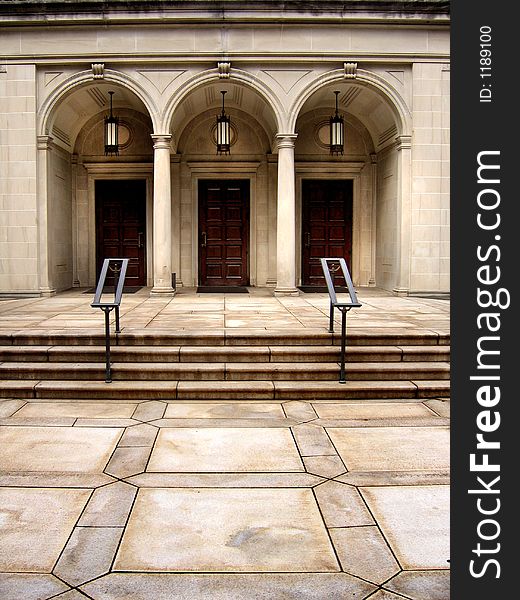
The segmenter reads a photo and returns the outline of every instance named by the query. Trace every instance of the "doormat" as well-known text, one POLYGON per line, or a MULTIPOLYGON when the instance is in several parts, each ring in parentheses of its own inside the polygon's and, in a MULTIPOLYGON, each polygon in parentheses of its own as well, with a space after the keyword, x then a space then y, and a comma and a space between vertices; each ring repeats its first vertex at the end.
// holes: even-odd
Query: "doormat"
MULTIPOLYGON (((123 293, 125 293, 132 294, 137 292, 142 289, 143 286, 125 286, 123 289, 123 293)), ((106 286, 103 291, 103 293, 113 293, 116 291, 115 290, 114 286, 106 286)), ((82 293, 88 294, 86 293, 90 294, 95 293, 96 289, 95 287, 89 289, 82 293)))
MULTIPOLYGON (((305 293, 327 293, 329 289, 325 286, 305 286, 301 285, 303 286, 297 286, 298 288, 299 289, 305 293)), ((334 289, 338 292, 348 292, 348 288, 339 286, 334 289)))
POLYGON ((199 286, 196 291, 199 293, 249 293, 247 287, 243 286, 199 286))

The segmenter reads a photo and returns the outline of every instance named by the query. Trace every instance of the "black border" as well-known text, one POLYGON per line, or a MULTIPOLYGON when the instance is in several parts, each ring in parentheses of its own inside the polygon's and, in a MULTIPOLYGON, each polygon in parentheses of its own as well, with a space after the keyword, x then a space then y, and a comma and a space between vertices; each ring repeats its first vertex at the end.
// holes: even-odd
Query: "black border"
POLYGON ((512 488, 515 474, 514 464, 520 453, 514 442, 515 405, 518 401, 515 386, 515 371, 520 373, 519 351, 515 348, 517 335, 520 330, 517 313, 518 250, 516 245, 515 208, 519 197, 513 190, 515 149, 518 127, 514 69, 516 45, 520 32, 515 30, 519 14, 518 3, 473 0, 453 0, 451 7, 451 187, 452 379, 452 481, 451 530, 452 599, 457 600, 490 600, 515 597, 513 540, 518 528, 512 510, 518 505, 512 488), (470 376, 477 374, 476 364, 478 336, 487 335, 476 327, 478 314, 490 310, 479 308, 477 301, 477 270, 483 263, 477 259, 477 246, 488 247, 495 242, 500 244, 500 261, 496 263, 497 252, 493 253, 490 263, 501 268, 501 279, 497 287, 508 289, 511 295, 510 307, 500 311, 500 349, 501 401, 495 410, 500 411, 501 425, 493 437, 501 443, 500 450, 490 451, 490 459, 500 462, 500 493, 501 509, 494 517, 501 526, 500 536, 493 542, 481 542, 483 547, 492 548, 501 543, 498 553, 477 557, 472 551, 479 541, 477 531, 478 522, 485 518, 476 508, 477 495, 468 494, 468 490, 476 488, 476 473, 470 471, 469 455, 475 452, 477 428, 476 419, 481 408, 476 400, 476 391, 481 384, 470 380, 470 376), (492 232, 481 230, 477 224, 477 196, 482 187, 477 182, 477 157, 480 151, 500 150, 500 184, 493 187, 500 193, 500 228, 492 232), (480 26, 490 26, 492 30, 492 69, 490 78, 480 77, 480 26), (500 562, 500 577, 496 579, 497 569, 492 564, 487 567, 482 577, 476 578, 470 574, 469 565, 472 558, 480 561, 476 570, 481 572, 486 556, 500 562), (484 83, 491 84, 492 102, 481 102, 479 93, 484 83))

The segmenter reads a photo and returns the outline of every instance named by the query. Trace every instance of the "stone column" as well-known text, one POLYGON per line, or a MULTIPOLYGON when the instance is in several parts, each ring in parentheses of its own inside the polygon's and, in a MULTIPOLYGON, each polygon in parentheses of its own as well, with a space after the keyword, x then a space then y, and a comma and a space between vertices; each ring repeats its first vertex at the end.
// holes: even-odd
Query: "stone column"
POLYGON ((296 258, 295 253, 296 247, 295 190, 295 176, 294 149, 296 134, 280 134, 276 135, 278 150, 278 177, 277 200, 277 283, 274 294, 278 296, 294 296, 299 295, 299 291, 296 287, 296 258))
POLYGON ((77 187, 78 165, 78 154, 73 154, 71 158, 71 173, 72 175, 71 179, 72 195, 72 239, 73 261, 73 281, 72 286, 75 288, 80 287, 80 283, 78 275, 78 237, 79 223, 77 205, 77 187))
POLYGON ((371 205, 372 203, 371 212, 371 266, 369 282, 368 281, 369 286, 376 286, 376 264, 377 242, 377 154, 370 154, 371 164, 371 205))
POLYGON ((176 273, 176 283, 178 287, 182 286, 181 269, 181 262, 180 258, 181 252, 181 232, 180 228, 181 218, 181 170, 180 166, 181 156, 177 154, 171 157, 171 171, 172 201, 172 271, 176 273))
POLYGON ((393 291, 396 295, 403 296, 408 295, 410 288, 411 234, 411 136, 400 136, 397 143, 398 159, 398 166, 397 231, 397 284, 393 291))
POLYGON ((39 289, 41 296, 51 296, 56 294, 56 290, 52 283, 51 264, 48 227, 49 223, 49 205, 48 182, 49 159, 51 143, 53 138, 47 135, 37 136, 37 144, 38 154, 37 158, 38 188, 38 237, 39 257, 38 261, 39 283, 39 289))
POLYGON ((171 135, 163 134, 153 134, 152 138, 154 143, 154 171, 153 194, 153 266, 154 284, 150 295, 169 297, 174 297, 174 291, 172 287, 172 239, 171 188, 170 147, 171 135))

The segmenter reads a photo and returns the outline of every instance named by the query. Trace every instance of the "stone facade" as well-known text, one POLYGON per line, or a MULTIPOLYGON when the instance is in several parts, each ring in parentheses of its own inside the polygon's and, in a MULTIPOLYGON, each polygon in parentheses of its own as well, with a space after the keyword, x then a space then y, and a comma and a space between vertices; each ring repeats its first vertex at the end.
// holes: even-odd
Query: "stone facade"
POLYGON ((305 180, 352 181, 351 273, 357 286, 377 286, 400 294, 449 293, 449 11, 447 2, 233 2, 147 1, 23 2, 0 2, 0 294, 48 295, 73 287, 94 286, 97 277, 99 216, 96 212, 97 181, 138 179, 146 182, 146 219, 143 229, 145 283, 156 294, 172 294, 171 273, 176 273, 177 285, 193 286, 201 283, 200 181, 249 181, 247 269, 250 286, 273 286, 277 294, 296 294, 302 279, 302 257, 306 238, 302 212, 302 191, 305 180), (328 145, 328 119, 334 111, 334 93, 337 89, 346 132, 345 154, 332 157, 328 145), (108 91, 114 91, 114 112, 120 120, 120 155, 104 155, 103 122, 108 112, 108 91), (221 91, 226 91, 226 110, 232 122, 231 154, 217 156, 214 138, 215 119, 221 108, 221 91))

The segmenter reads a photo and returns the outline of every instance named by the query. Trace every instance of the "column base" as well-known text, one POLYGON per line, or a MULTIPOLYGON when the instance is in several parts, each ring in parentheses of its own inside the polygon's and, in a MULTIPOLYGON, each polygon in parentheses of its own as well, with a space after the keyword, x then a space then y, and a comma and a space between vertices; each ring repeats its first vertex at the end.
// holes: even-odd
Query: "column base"
POLYGON ((409 289, 407 288, 397 287, 392 290, 392 291, 395 296, 404 297, 409 295, 409 289))
POLYGON ((171 287, 162 287, 154 286, 150 292, 150 297, 152 297, 173 298, 176 294, 175 290, 171 287))
POLYGON ((301 291, 294 287, 277 287, 274 291, 274 296, 299 296, 301 291))
POLYGON ((57 292, 55 288, 43 287, 39 290, 41 298, 42 297, 50 297, 55 296, 57 292))

